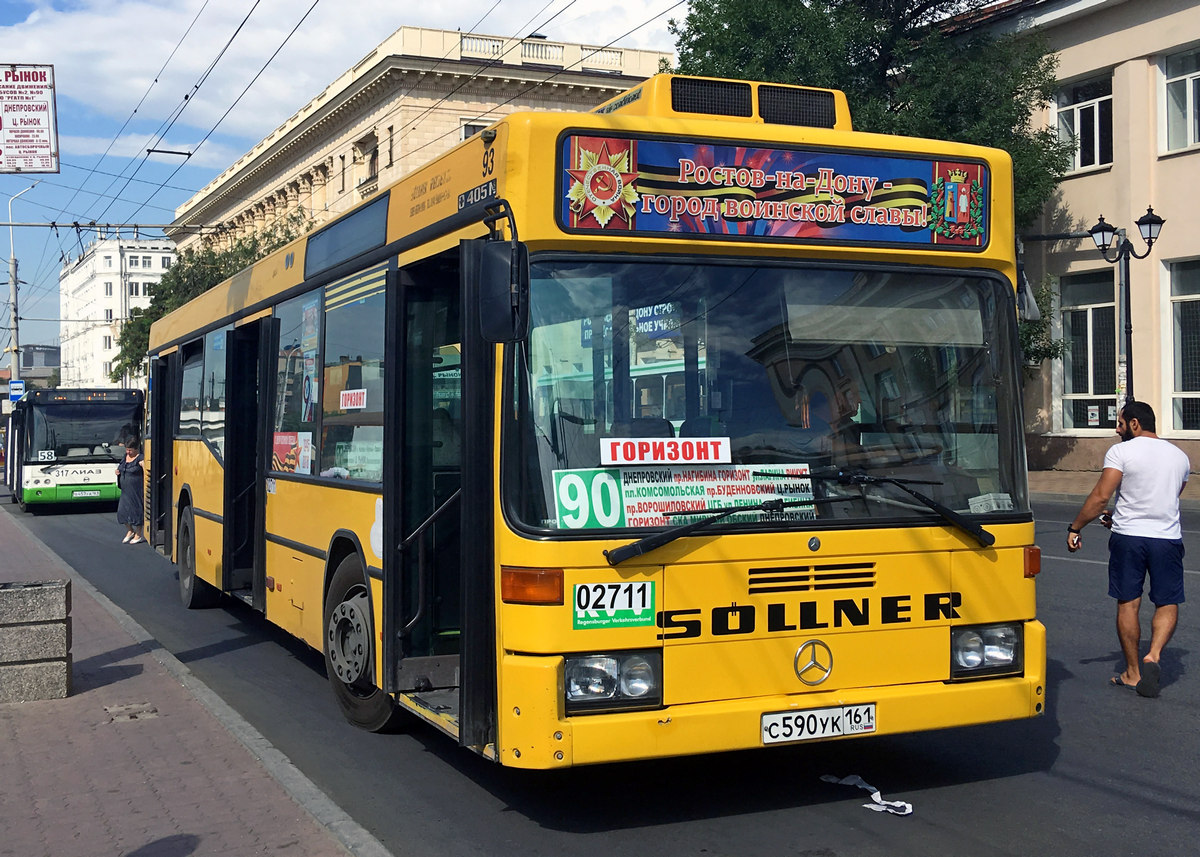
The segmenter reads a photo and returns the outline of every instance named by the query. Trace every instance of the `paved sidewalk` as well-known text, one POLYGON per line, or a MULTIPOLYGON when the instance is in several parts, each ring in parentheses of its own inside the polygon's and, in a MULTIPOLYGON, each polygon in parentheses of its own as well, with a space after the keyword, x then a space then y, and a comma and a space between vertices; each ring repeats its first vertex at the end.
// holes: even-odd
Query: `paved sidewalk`
MULTIPOLYGON (((1081 504, 1095 485, 1100 475, 1100 471, 1030 471, 1029 476, 1029 485, 1032 499, 1045 502, 1064 502, 1081 504)), ((1200 510, 1200 475, 1193 474, 1182 493, 1180 505, 1184 510, 1200 510)))
POLYGON ((0 704, 0 855, 19 857, 237 857, 268 854, 292 857, 389 857, 382 845, 338 808, 265 739, 151 638, 149 634, 44 546, 13 516, 0 510, 0 582, 71 579, 73 690, 67 699, 0 704))

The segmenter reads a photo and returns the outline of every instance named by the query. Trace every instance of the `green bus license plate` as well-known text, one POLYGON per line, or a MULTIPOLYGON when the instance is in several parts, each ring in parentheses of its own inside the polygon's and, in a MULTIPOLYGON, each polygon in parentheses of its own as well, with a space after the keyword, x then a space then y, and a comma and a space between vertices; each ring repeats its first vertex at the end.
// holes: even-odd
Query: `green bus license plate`
POLYGON ((98 490, 77 490, 72 492, 72 498, 81 498, 100 497, 102 493, 98 490))
POLYGON ((762 744, 784 743, 860 734, 872 733, 876 730, 875 703, 769 713, 763 713, 761 720, 762 744))

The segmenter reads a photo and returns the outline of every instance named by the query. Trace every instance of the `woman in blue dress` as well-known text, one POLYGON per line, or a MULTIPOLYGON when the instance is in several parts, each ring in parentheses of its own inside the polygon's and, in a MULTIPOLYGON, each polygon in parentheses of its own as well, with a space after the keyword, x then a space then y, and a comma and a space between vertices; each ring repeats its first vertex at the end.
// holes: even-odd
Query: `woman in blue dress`
POLYGON ((134 438, 127 441, 125 459, 117 466, 117 479, 121 491, 117 512, 118 522, 127 526, 127 532, 122 541, 128 544, 136 544, 144 541, 140 533, 143 522, 143 464, 144 458, 140 451, 140 442, 134 438))

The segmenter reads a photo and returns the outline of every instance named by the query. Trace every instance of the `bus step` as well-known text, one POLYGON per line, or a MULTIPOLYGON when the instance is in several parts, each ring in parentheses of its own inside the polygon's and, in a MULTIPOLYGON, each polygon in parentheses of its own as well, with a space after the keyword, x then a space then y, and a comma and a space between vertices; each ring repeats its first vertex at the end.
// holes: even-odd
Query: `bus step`
POLYGON ((253 606, 253 593, 251 589, 242 589, 240 590, 230 591, 228 594, 232 597, 236 598, 250 606, 253 606))

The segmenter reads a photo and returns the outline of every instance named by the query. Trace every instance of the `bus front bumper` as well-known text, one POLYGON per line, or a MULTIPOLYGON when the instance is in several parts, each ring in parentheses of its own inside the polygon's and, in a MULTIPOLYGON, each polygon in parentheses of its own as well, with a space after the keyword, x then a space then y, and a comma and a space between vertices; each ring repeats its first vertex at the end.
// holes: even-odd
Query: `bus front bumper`
POLYGON ((869 733, 816 740, 842 740, 869 735, 891 735, 1028 718, 1042 714, 1046 708, 1045 657, 1045 627, 1034 620, 1025 624, 1025 670, 1022 675, 957 682, 936 682, 769 696, 671 706, 653 710, 565 717, 561 700, 561 658, 520 655, 504 655, 505 681, 500 703, 499 760, 507 766, 538 769, 750 749, 763 746, 763 714, 874 704, 875 728, 869 733))

